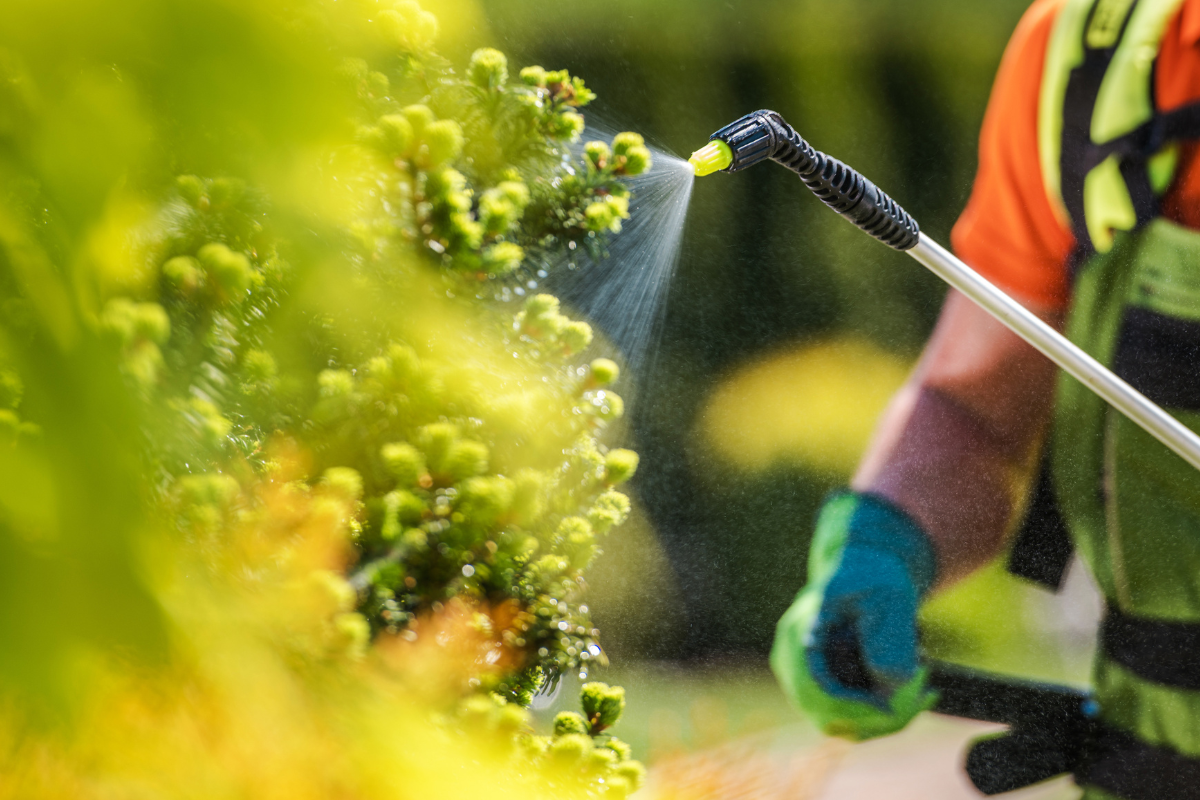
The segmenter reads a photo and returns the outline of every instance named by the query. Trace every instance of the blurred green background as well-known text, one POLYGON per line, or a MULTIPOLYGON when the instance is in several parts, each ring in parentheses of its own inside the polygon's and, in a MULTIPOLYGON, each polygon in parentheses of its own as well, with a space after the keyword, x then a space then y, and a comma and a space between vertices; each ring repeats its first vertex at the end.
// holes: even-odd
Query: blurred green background
MULTIPOLYGON (((784 170, 765 169, 704 179, 694 189, 684 247, 653 368, 641 371, 631 430, 644 465, 636 487, 649 521, 616 536, 592 580, 599 620, 615 656, 686 658, 766 654, 775 622, 801 585, 812 518, 824 494, 846 481, 886 398, 902 378, 934 323, 945 290, 931 274, 834 218, 784 170)), ((661 148, 686 157, 714 130, 756 108, 775 108, 816 146, 856 166, 905 205, 934 237, 944 243, 968 196, 975 170, 977 134, 1003 47, 1028 3, 1018 0, 968 4, 945 0, 733 3, 722 0, 607 1, 482 0, 493 38, 519 61, 572 67, 601 97, 588 116, 620 129, 638 129, 661 148)), ((991 630, 992 650, 1006 649, 1021 632, 991 630)), ((987 589, 1015 598, 1016 587, 1002 577, 988 576, 987 589)), ((967 657, 987 644, 977 637, 953 652, 967 657)))

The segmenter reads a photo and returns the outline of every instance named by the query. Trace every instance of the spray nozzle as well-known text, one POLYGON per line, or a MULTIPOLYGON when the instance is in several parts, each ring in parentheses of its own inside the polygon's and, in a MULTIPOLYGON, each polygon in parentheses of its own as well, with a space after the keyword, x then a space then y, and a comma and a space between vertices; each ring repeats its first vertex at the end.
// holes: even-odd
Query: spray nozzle
POLYGON ((704 147, 694 152, 688 161, 693 165, 696 177, 702 177, 718 171, 727 169, 733 164, 733 154, 728 144, 718 139, 714 139, 704 147))
POLYGON ((776 111, 760 110, 747 115, 714 133, 708 145, 695 153, 690 160, 698 177, 720 170, 735 172, 768 159, 774 160, 796 173, 813 193, 834 210, 874 237, 898 250, 909 250, 920 241, 919 225, 902 207, 857 171, 812 147, 776 111))

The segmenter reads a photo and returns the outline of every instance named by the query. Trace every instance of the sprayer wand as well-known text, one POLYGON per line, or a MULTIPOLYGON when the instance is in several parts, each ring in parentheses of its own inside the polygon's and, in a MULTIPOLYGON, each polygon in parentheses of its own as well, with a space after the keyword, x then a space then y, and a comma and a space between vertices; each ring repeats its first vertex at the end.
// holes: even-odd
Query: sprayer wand
POLYGON ((893 248, 908 253, 951 286, 963 293, 1043 354, 1193 466, 1200 470, 1200 437, 926 235, 920 232, 917 222, 895 201, 854 169, 812 147, 776 112, 764 110, 751 113, 711 135, 709 144, 694 154, 690 160, 698 177, 720 171, 735 172, 771 158, 794 172, 819 199, 858 227, 893 248))

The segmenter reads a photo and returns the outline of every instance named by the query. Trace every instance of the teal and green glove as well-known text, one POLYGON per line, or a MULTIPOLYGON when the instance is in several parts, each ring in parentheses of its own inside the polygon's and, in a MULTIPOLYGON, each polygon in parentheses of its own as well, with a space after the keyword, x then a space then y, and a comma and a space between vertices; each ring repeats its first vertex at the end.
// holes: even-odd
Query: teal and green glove
POLYGON ((918 665, 917 608, 935 579, 935 556, 929 539, 908 515, 880 497, 844 491, 830 498, 822 509, 810 551, 808 583, 778 624, 771 659, 772 668, 786 693, 828 734, 856 740, 868 739, 896 732, 936 701, 936 695, 926 687, 926 672, 918 665))

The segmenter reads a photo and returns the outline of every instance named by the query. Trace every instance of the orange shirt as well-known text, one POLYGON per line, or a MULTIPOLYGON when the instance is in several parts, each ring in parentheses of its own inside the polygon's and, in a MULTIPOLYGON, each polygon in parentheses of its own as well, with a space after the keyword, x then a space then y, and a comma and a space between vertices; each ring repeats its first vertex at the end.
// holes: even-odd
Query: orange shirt
MULTIPOLYGON (((1039 96, 1047 47, 1056 17, 1066 0, 1036 0, 1024 15, 1007 47, 998 72, 981 131, 978 171, 970 200, 951 235, 955 251, 989 280, 1021 299, 1052 308, 1063 309, 1070 299, 1067 259, 1075 243, 1073 233, 1058 221, 1045 190, 1041 174, 1037 140, 1039 96)), ((1169 25, 1160 52, 1155 81, 1157 108, 1167 111, 1200 99, 1200 0, 1187 0, 1169 25)), ((1181 148, 1181 165, 1162 205, 1165 217, 1200 230, 1200 160, 1195 142, 1181 148)))

